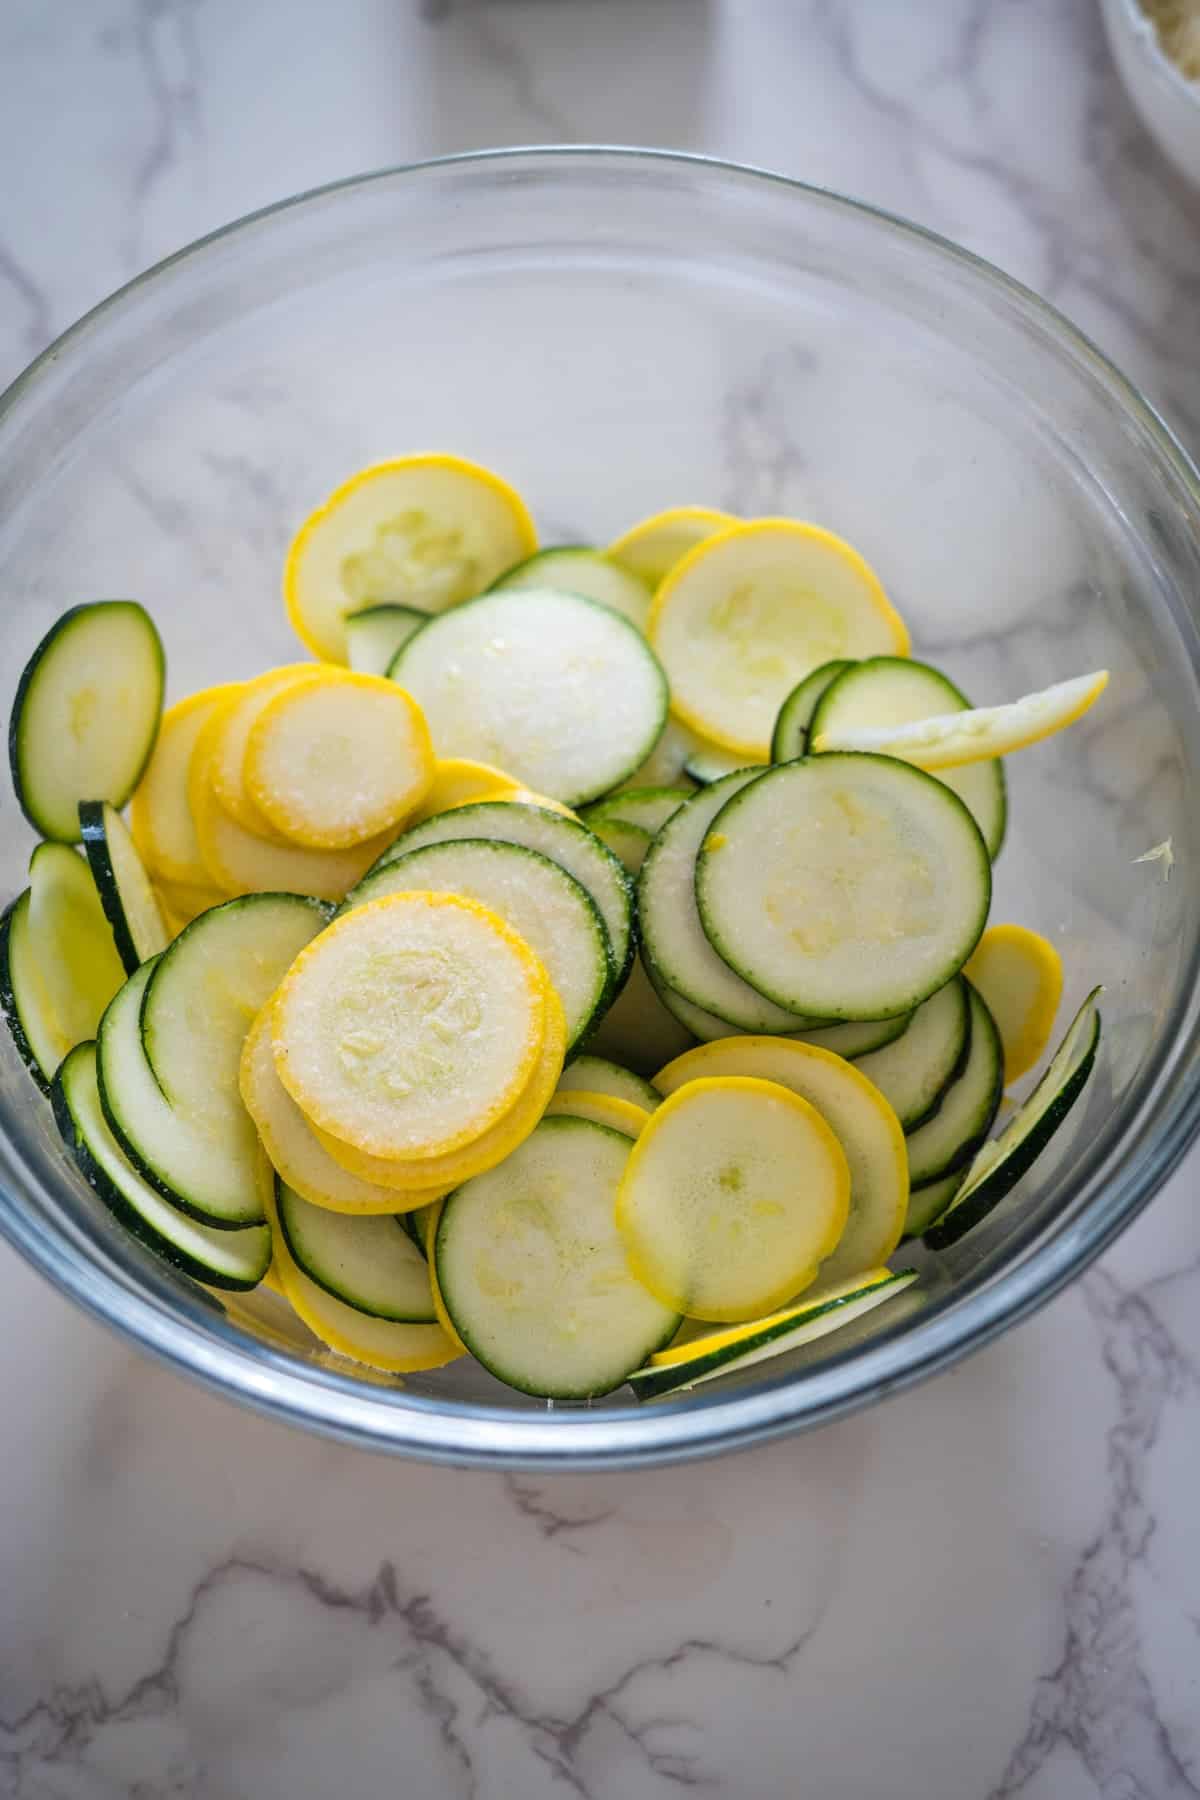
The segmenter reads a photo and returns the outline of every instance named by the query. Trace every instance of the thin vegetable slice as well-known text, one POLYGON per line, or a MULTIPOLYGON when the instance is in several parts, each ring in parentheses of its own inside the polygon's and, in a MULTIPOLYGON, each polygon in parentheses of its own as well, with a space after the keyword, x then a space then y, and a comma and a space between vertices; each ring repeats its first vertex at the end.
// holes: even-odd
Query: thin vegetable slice
POLYGON ((346 672, 288 686, 265 703, 247 735, 244 768, 245 788, 256 808, 289 840, 312 848, 345 849, 394 828, 420 804, 432 785, 435 767, 432 746, 423 715, 407 693, 386 678, 346 672))
POLYGON ((482 592, 498 575, 536 549, 536 530, 519 495, 491 471, 457 457, 422 454, 363 469, 339 487, 303 525, 289 549, 284 574, 284 596, 291 622, 301 640, 319 657, 340 664, 347 660, 346 614, 371 606, 397 603, 434 614, 482 592))
POLYGON ((679 1313, 655 1299, 632 1275, 614 1222, 614 1203, 630 1152, 630 1141, 619 1133, 581 1118, 547 1118, 503 1166, 466 1184, 443 1203, 433 1242, 433 1259, 442 1302, 460 1338, 486 1368, 520 1391, 557 1399, 587 1399, 612 1390, 676 1333, 679 1313))
POLYGON ((140 780, 153 748, 161 714, 166 663, 160 638, 147 612, 135 602, 113 600, 73 607, 61 616, 43 638, 20 677, 10 718, 9 755, 16 798, 27 819, 42 836, 68 844, 79 841, 78 803, 93 798, 123 808, 140 780))
POLYGON ((784 701, 777 716, 771 740, 771 760, 775 762, 789 761, 805 754, 807 748, 809 728, 820 701, 833 682, 854 664, 844 659, 834 659, 819 666, 801 680, 784 701))
POLYGON ((652 1357, 649 1363, 629 1377, 629 1384, 638 1400, 648 1400, 689 1389, 714 1378, 738 1372, 817 1340, 903 1292, 917 1280, 917 1270, 893 1271, 881 1268, 809 1294, 798 1304, 741 1326, 705 1334, 652 1357))
POLYGON ((598 832, 601 825, 613 821, 633 826, 654 836, 691 796, 692 788, 666 787, 648 787, 640 789, 626 788, 588 806, 580 814, 582 822, 598 832))
POLYGON ((617 1131, 635 1140, 650 1117, 649 1110, 612 1095, 565 1089, 555 1093, 546 1109, 546 1116, 570 1116, 589 1120, 617 1131))
POLYGON ((251 731, 264 709, 282 693, 294 687, 326 678, 329 666, 309 661, 273 667, 233 691, 220 713, 220 722, 206 732, 205 744, 208 754, 208 779, 223 810, 247 831, 276 842, 287 842, 286 836, 275 829, 250 796, 245 781, 246 753, 251 731))
POLYGON ((49 1094, 50 1084, 65 1052, 63 1038, 51 1008, 47 986, 29 929, 30 892, 27 888, 0 916, 0 1005, 15 1047, 39 1088, 49 1094))
POLYGON ((602 1057, 585 1053, 570 1058, 565 1067, 558 1089, 613 1095, 647 1111, 653 1111, 661 1103, 662 1095, 652 1083, 630 1070, 602 1057))
POLYGON ((626 981, 588 1042, 589 1049, 627 1065, 647 1076, 692 1045, 695 1034, 675 1017, 658 994, 640 954, 634 960, 626 981))
POLYGON ((1102 988, 1094 988, 1073 1020, 1040 1082, 997 1137, 982 1147, 971 1164, 951 1206, 925 1234, 925 1242, 933 1249, 946 1248, 982 1220, 1025 1174, 1063 1122, 1083 1090, 1095 1062, 1101 1035, 1101 1020, 1097 1002, 1102 988))
POLYGON ((735 516, 718 509, 695 505, 686 505, 665 509, 637 523, 607 547, 607 556, 641 579, 653 591, 682 558, 697 545, 736 522, 735 516))
POLYGON ((513 1106, 535 1070, 545 1035, 547 977, 539 958, 515 932, 487 908, 456 895, 403 893, 369 903, 343 916, 295 959, 275 998, 272 1032, 280 1079, 314 1125, 374 1157, 430 1158, 459 1148, 480 1136, 513 1106))
POLYGON ((703 748, 690 753, 684 765, 685 773, 699 786, 708 786, 733 773, 739 772, 747 768, 764 768, 766 764, 764 760, 748 758, 744 755, 715 748, 703 748))
POLYGON ((452 809, 477 802, 517 798, 522 792, 521 784, 494 766, 465 758, 438 758, 435 763, 433 780, 430 788, 409 822, 410 826, 452 809))
MULTIPOLYGON (((847 667, 821 694, 811 720, 810 738, 823 740, 862 727, 900 726, 952 708, 969 708, 967 697, 941 671, 910 658, 875 657, 847 667)), ((1007 822, 1007 797, 1003 764, 995 758, 957 770, 945 770, 939 777, 962 799, 976 820, 993 860, 1002 846, 1007 822)))
POLYGON ((100 1104, 95 1042, 78 1045, 63 1061, 50 1092, 55 1116, 66 1145, 87 1183, 124 1227, 165 1261, 208 1286, 234 1290, 252 1289, 265 1277, 272 1255, 270 1232, 265 1224, 234 1230, 214 1229, 185 1216, 144 1180, 125 1155, 106 1121, 100 1104))
POLYGON ((293 1261, 312 1281, 358 1312, 394 1322, 431 1324, 436 1320, 426 1261, 393 1218, 340 1216, 312 1205, 281 1182, 275 1200, 281 1236, 293 1261))
POLYGON ((850 1180, 849 1216, 837 1247, 821 1266, 822 1284, 843 1281, 886 1261, 901 1238, 908 1203, 909 1179, 904 1133, 894 1111, 876 1087, 855 1066, 832 1053, 785 1039, 758 1036, 729 1039, 695 1048, 659 1072, 655 1081, 668 1096, 692 1080, 732 1076, 746 1077, 782 1085, 814 1106, 835 1134, 846 1157, 850 1180))
POLYGON ((942 782, 891 758, 848 754, 819 756, 774 766, 734 796, 715 819, 696 860, 696 898, 705 932, 721 956, 748 982, 778 1004, 828 1020, 877 1019, 912 1009, 959 970, 984 929, 991 896, 991 866, 985 844, 967 808, 942 782))
POLYGON ((905 1239, 922 1236, 946 1211, 965 1180, 965 1170, 959 1169, 920 1186, 911 1188, 904 1233, 905 1239))
POLYGON ((134 842, 121 817, 107 802, 80 802, 79 815, 82 840, 100 902, 111 929, 116 948, 126 972, 131 974, 142 962, 164 950, 170 938, 156 894, 134 842))
POLYGON ((812 1283, 820 1264, 834 1252, 848 1220, 851 1175, 840 1143, 817 1109, 789 1089, 756 1078, 726 1077, 688 1081, 653 1113, 632 1150, 617 1200, 617 1222, 635 1275, 663 1303, 691 1317, 725 1321, 748 1320, 781 1304, 812 1283))
POLYGON ((45 1023, 51 1026, 56 1065, 74 1045, 95 1037, 102 1014, 125 980, 125 972, 87 862, 71 848, 61 843, 39 843, 30 860, 30 894, 27 923, 29 956, 38 970, 47 1008, 45 1023))
POLYGON ((970 1048, 963 1069, 946 1090, 933 1116, 906 1137, 911 1182, 914 1187, 924 1186, 965 1166, 992 1127, 1003 1091, 1003 1059, 998 1031, 984 1002, 970 983, 966 983, 970 1007, 970 1048))
POLYGON ((271 1003, 265 1005, 247 1034, 239 1065, 239 1093, 255 1125, 270 1162, 283 1181, 309 1203, 340 1214, 367 1216, 415 1210, 446 1191, 435 1188, 405 1194, 347 1170, 325 1147, 278 1078, 271 1036, 271 1003))
POLYGON ((541 550, 501 576, 493 585, 493 591, 529 588, 560 590, 599 602, 615 610, 641 631, 645 630, 651 603, 651 588, 644 580, 594 548, 583 546, 563 546, 541 550))
POLYGON ((647 756, 663 727, 668 697, 663 671, 640 633, 611 609, 571 594, 536 589, 489 593, 432 621, 402 649, 392 671, 423 709, 440 752, 496 763, 523 783, 572 807, 601 795, 625 780, 647 756))
POLYGON ((815 735, 815 750, 863 750, 900 758, 929 771, 954 769, 1013 752, 1040 741, 1074 723, 1090 709, 1108 684, 1108 671, 1100 671, 1068 680, 1004 705, 944 713, 911 724, 819 732, 815 735))
POLYGON ((1052 943, 1040 934, 1020 925, 1004 924, 988 927, 964 969, 984 998, 998 1026, 1004 1050, 1004 1079, 1007 1086, 1037 1064, 1049 1042, 1062 993, 1063 977, 1062 961, 1052 943))
POLYGON ((731 527, 696 547, 676 566, 657 591, 647 632, 670 677, 672 710, 691 727, 727 750, 764 759, 770 754, 772 733, 782 702, 805 675, 834 658, 907 653, 908 633, 873 571, 849 544, 817 526, 781 519, 765 519, 731 527))
POLYGON ((413 607, 391 603, 381 603, 344 616, 348 664, 353 671, 385 676, 398 651, 425 622, 430 615, 413 607))
POLYGON ((130 810, 131 831, 140 854, 156 878, 201 888, 212 881, 196 835, 189 800, 189 775, 194 751, 201 735, 214 716, 245 690, 243 683, 232 683, 204 689, 174 704, 164 713, 153 753, 132 798, 130 810))
POLYGON ((914 1130, 937 1109, 943 1095, 964 1066, 970 1047, 971 1014, 967 986, 962 977, 955 977, 914 1011, 905 1032, 887 1045, 858 1059, 858 1070, 876 1085, 893 1107, 905 1132, 914 1130))

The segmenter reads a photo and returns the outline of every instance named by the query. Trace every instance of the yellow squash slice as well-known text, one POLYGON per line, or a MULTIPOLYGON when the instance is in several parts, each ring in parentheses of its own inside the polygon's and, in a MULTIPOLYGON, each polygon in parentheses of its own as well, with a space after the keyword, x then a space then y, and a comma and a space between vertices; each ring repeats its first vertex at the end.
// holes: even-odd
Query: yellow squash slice
POLYGON ((908 654, 909 634, 873 571, 851 546, 821 527, 789 520, 766 519, 733 526, 699 544, 677 564, 656 593, 647 633, 671 680, 671 711, 687 725, 722 748, 752 758, 767 759, 777 714, 784 700, 806 674, 831 659, 908 654))
POLYGON ((504 1116, 528 1084, 543 1050, 548 984, 543 965, 526 943, 489 909, 455 895, 401 892, 345 914, 296 960, 279 989, 274 1005, 273 1034, 277 1069, 286 1088, 313 1123, 355 1148, 383 1158, 430 1159, 469 1144, 504 1116))
POLYGON ((668 508, 639 522, 608 546, 607 556, 655 589, 682 558, 699 544, 737 522, 734 515, 716 509, 693 505, 668 508))
POLYGON ((742 1077, 724 1077, 686 1082, 654 1112, 634 1145, 617 1200, 617 1221, 635 1275, 658 1299, 691 1317, 726 1322, 746 1320, 778 1307, 811 1284, 821 1263, 833 1254, 847 1222, 851 1175, 840 1143, 822 1116, 805 1100, 777 1083, 742 1077))
POLYGON ((434 779, 434 755, 423 713, 402 688, 381 676, 330 670, 326 677, 292 683, 266 701, 247 735, 244 766, 245 790, 254 807, 289 841, 320 849, 346 849, 397 826, 423 801, 434 779))
POLYGON ((153 753, 131 801, 130 822, 135 844, 153 877, 193 887, 211 887, 211 879, 201 852, 189 806, 189 771, 197 742, 209 721, 244 691, 245 683, 232 683, 206 688, 174 704, 164 713, 153 753))
POLYGON ((590 1120, 595 1123, 608 1126, 631 1138, 638 1137, 651 1116, 649 1111, 625 1099, 608 1094, 566 1089, 555 1093, 546 1109, 547 1116, 567 1115, 590 1120))
POLYGON ((988 927, 963 970, 983 996, 999 1030, 1004 1056, 1004 1079, 1007 1086, 1037 1064, 1049 1042, 1062 993, 1063 971, 1061 959, 1053 944, 1037 932, 1013 923, 988 927))
POLYGON ((1007 704, 936 715, 917 722, 894 727, 860 728, 818 734, 812 748, 818 753, 836 749, 874 752, 902 759, 930 772, 954 769, 1007 754, 1040 741, 1074 723, 1088 711, 1108 685, 1109 673, 1103 670, 1067 680, 1007 704))
POLYGON ((369 606, 393 602, 435 613, 482 592, 507 569, 529 556, 537 547, 536 529, 520 495, 489 470, 453 455, 420 455, 382 463, 363 470, 339 487, 303 525, 289 549, 284 574, 284 596, 291 623, 304 644, 322 659, 343 664, 347 659, 345 616, 369 606))
POLYGON ((222 716, 221 726, 212 733, 209 777, 217 799, 226 812, 246 830, 275 842, 283 839, 246 792, 245 761, 250 731, 263 710, 276 696, 295 685, 322 678, 328 666, 311 662, 285 665, 270 670, 243 685, 242 691, 231 699, 222 716))

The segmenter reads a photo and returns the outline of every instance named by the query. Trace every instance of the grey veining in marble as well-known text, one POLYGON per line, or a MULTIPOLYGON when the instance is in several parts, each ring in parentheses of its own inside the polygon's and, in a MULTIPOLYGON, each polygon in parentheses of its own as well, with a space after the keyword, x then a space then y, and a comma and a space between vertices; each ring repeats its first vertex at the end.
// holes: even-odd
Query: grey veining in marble
MULTIPOLYGON (((735 1800, 1149 1800, 1200 1793, 1200 1220, 1193 1158, 1099 1266, 1023 1328, 934 1383, 817 1435, 710 1465, 624 1477, 502 1478, 386 1463, 264 1423, 188 1386, 98 1330, 3 1250, 0 1283, 10 1353, 0 1400, 0 1795, 19 1800, 228 1800, 584 1796, 591 1800, 654 1800, 688 1786, 735 1800)), ((322 181, 425 154, 544 139, 663 143, 772 166, 904 213, 988 256, 1054 300, 1132 375, 1194 446, 1200 442, 1200 201, 1166 169, 1127 108, 1088 0, 343 0, 10 0, 0 13, 0 378, 10 376, 75 316, 158 257, 247 210, 322 181)), ((779 347, 738 387, 720 422, 728 505, 770 510, 802 471, 779 396, 813 378, 801 352, 779 347)), ((195 504, 230 503, 230 539, 251 546, 288 503, 281 485, 248 491, 234 429, 199 502, 119 468, 112 480, 168 540, 195 504)), ((247 416, 271 394, 240 397, 247 416)))

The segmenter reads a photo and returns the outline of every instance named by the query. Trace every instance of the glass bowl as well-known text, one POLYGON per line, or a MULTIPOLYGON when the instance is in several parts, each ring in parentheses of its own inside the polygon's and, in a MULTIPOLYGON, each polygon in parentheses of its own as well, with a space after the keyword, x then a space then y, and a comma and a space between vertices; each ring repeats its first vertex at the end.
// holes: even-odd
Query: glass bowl
MULTIPOLYGON (((152 609, 168 647, 170 696, 295 657, 278 590, 284 548, 297 523, 351 469, 411 449, 446 448, 495 466, 531 499, 546 541, 605 541, 642 514, 684 500, 820 520, 862 548, 911 625, 915 645, 980 701, 999 700, 1097 666, 1112 669, 1110 692, 1081 726, 1009 761, 1011 830, 997 869, 994 914, 1044 928, 1061 946, 1067 977, 1062 1020, 1096 982, 1106 984, 1102 1055, 1085 1097, 1035 1168, 991 1218, 939 1257, 916 1251, 924 1277, 908 1294, 836 1337, 681 1399, 638 1407, 624 1392, 587 1407, 549 1407, 513 1394, 467 1363, 425 1376, 374 1379, 320 1349, 269 1292, 226 1304, 172 1274, 109 1221, 67 1162, 49 1113, 5 1038, 0 1053, 0 1228, 25 1256, 79 1303, 173 1365, 240 1401, 344 1439, 434 1460, 547 1469, 627 1465, 707 1454, 829 1419, 945 1366, 1050 1298, 1133 1218, 1178 1161, 1197 1128, 1198 921, 1187 812, 1200 764, 1200 488, 1195 471, 1146 403, 1082 336, 1031 293, 954 246, 866 207, 775 177, 681 155, 561 149, 477 155, 401 169, 313 193, 237 224, 176 256, 99 307, 46 352, 0 402, 0 567, 5 695, 49 622, 71 602, 133 593, 152 609), (1173 879, 1137 856, 1170 837, 1178 860, 1173 879)), ((21 888, 31 839, 8 792, 3 799, 3 886, 21 888)))

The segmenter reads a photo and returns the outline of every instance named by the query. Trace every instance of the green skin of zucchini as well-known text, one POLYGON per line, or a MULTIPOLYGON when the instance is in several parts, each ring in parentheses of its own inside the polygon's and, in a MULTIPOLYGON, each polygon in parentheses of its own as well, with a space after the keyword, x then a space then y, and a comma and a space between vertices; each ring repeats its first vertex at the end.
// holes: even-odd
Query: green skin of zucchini
POLYGON ((923 1234, 923 1241, 930 1250, 939 1251, 953 1244, 987 1216, 1028 1170, 1063 1122, 1083 1090, 1094 1066, 1100 1038, 1099 1016, 1090 1049, 1036 1125, 960 1204, 952 1204, 948 1211, 923 1234))
POLYGON ((115 945, 126 974, 132 974, 140 965, 140 958, 133 940, 110 856, 103 815, 104 802, 82 801, 78 804, 81 839, 104 914, 112 930, 115 945))
POLYGON ((68 1056, 49 1090, 54 1117, 67 1148, 80 1172, 92 1190, 123 1227, 149 1250, 178 1271, 206 1286, 231 1291, 253 1291, 261 1279, 242 1281, 197 1262, 161 1237, 130 1204, 93 1157, 87 1143, 77 1129, 61 1077, 69 1062, 68 1056))
POLYGON ((23 901, 28 904, 28 889, 8 906, 0 917, 0 1005, 17 1051, 43 1095, 51 1095, 51 1084, 39 1065, 30 1045, 21 1020, 14 987, 10 953, 10 938, 14 914, 23 901))

